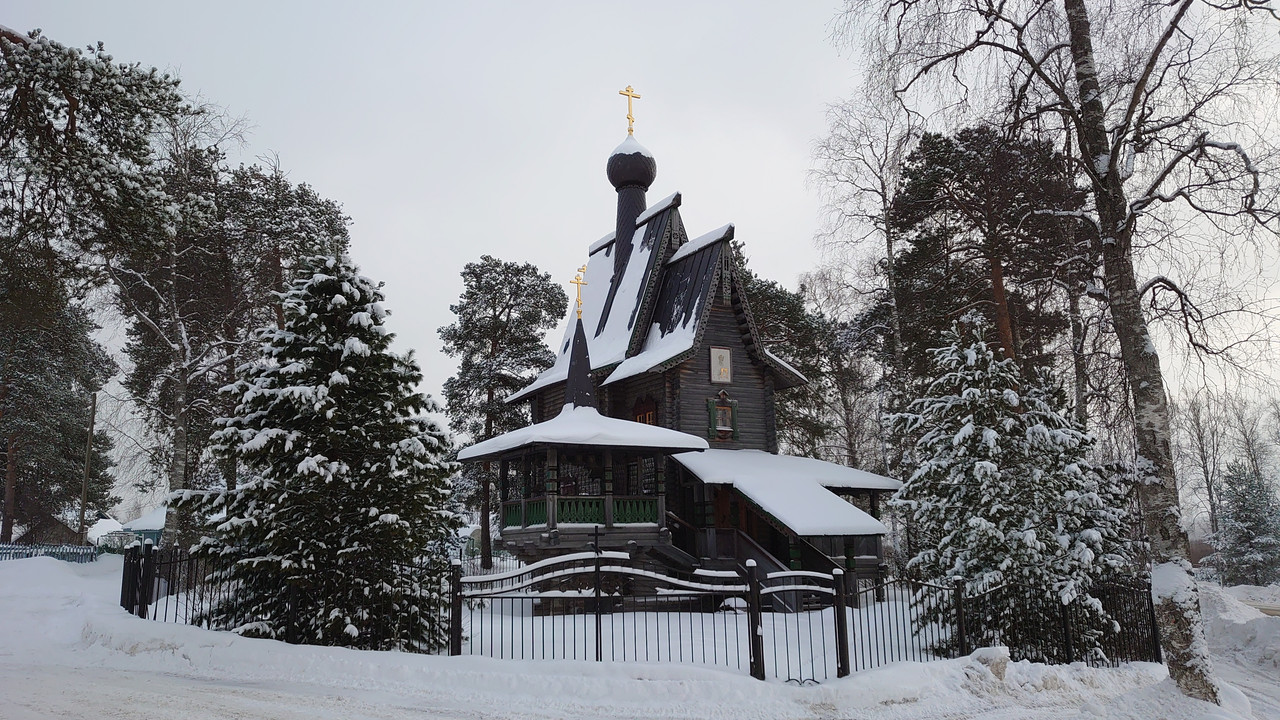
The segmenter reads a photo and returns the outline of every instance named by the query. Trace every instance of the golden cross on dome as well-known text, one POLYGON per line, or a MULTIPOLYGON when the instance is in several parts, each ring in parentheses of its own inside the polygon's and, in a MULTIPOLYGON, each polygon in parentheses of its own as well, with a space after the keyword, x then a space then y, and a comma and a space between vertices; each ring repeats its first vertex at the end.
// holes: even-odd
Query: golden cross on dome
POLYGON ((576 285, 577 295, 576 303, 577 311, 577 318, 581 320, 582 314, 582 301, 581 294, 583 286, 589 284, 583 278, 582 274, 586 272, 587 268, 585 264, 578 269, 578 273, 570 282, 576 285))
POLYGON ((633 100, 642 98, 635 92, 632 86, 628 85, 625 90, 619 91, 619 94, 628 97, 628 111, 627 115, 628 123, 628 134, 633 136, 633 125, 635 119, 633 115, 633 100))

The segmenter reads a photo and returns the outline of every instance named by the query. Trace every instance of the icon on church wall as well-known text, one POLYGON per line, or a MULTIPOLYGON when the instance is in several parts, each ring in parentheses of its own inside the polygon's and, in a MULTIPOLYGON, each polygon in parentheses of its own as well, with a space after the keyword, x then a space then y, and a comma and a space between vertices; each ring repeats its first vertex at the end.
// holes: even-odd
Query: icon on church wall
POLYGON ((710 381, 714 383, 732 383, 731 357, 731 353, 729 348, 717 347, 710 347, 711 373, 710 381))

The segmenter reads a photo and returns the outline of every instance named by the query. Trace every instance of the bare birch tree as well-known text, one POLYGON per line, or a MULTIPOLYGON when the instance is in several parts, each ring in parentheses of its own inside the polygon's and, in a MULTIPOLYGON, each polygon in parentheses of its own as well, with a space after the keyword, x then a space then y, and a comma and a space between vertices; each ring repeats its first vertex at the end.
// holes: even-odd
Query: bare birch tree
POLYGON ((878 235, 883 244, 895 372, 904 368, 902 331, 897 306, 897 291, 892 260, 895 252, 895 234, 890 222, 890 213, 899 182, 901 166, 916 141, 919 129, 919 118, 911 114, 893 97, 869 87, 858 95, 828 108, 829 133, 814 146, 815 165, 810 178, 820 189, 826 214, 826 225, 818 240, 828 247, 868 243, 878 235))
POLYGON ((1170 292, 1180 296, 1185 289, 1168 276, 1140 282, 1135 266, 1143 252, 1157 251, 1179 241, 1188 224, 1155 226, 1159 218, 1196 216, 1199 227, 1211 234, 1240 236, 1274 224, 1275 212, 1268 154, 1249 100, 1274 98, 1277 74, 1275 58, 1267 54, 1260 26, 1277 18, 1271 3, 1252 0, 1090 3, 1085 0, 889 0, 848 0, 845 15, 847 32, 858 32, 860 18, 875 14, 880 66, 895 73, 897 90, 908 99, 923 91, 950 111, 996 117, 1011 128, 1065 127, 1073 138, 1075 159, 1093 205, 1074 214, 1096 232, 1105 275, 1103 290, 1127 375, 1134 415, 1135 443, 1146 479, 1138 487, 1153 564, 1153 591, 1164 653, 1173 679, 1186 695, 1217 703, 1218 691, 1204 638, 1198 593, 1191 573, 1171 453, 1169 414, 1164 376, 1143 305, 1147 293, 1170 292))

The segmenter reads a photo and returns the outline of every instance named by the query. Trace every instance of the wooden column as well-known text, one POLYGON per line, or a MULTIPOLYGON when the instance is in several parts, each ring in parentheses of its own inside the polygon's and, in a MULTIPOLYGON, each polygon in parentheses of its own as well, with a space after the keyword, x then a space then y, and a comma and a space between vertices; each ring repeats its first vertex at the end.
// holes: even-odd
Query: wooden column
POLYGON ((657 516, 656 521, 660 529, 665 527, 666 507, 665 456, 656 456, 654 459, 655 477, 655 481, 657 496, 657 516))
POLYGON ((547 450, 547 464, 545 485, 547 509, 547 526, 549 530, 557 527, 557 511, 559 488, 557 453, 556 449, 552 448, 547 450))
POLYGON ((606 528, 613 527, 614 521, 613 452, 607 449, 604 454, 604 466, 602 483, 604 520, 606 528))

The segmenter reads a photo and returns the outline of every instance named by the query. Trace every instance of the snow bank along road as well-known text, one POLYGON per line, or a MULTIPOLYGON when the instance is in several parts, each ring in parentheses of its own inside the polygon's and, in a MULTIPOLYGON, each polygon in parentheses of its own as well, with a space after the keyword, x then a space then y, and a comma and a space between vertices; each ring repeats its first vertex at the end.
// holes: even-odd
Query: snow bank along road
POLYGON ((135 619, 116 606, 120 565, 117 557, 82 566, 39 558, 0 562, 0 719, 13 720, 56 718, 326 719, 371 718, 678 718, 719 719, 886 718, 1021 720, 1025 719, 1208 718, 1280 720, 1280 618, 1265 617, 1218 589, 1205 588, 1216 663, 1233 688, 1223 709, 1179 697, 1159 665, 1135 664, 1111 670, 1004 662, 1000 651, 986 650, 960 660, 890 666, 814 687, 799 688, 716 670, 667 664, 604 664, 562 661, 501 661, 473 657, 454 658, 293 646, 135 619))

